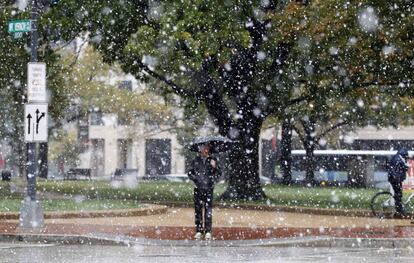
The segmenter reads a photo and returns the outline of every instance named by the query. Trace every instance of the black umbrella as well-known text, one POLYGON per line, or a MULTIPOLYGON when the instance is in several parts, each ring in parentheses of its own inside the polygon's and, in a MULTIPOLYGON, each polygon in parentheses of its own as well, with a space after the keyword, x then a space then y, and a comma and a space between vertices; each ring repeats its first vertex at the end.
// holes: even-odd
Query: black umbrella
POLYGON ((206 136, 204 137, 200 137, 194 138, 190 144, 189 143, 188 148, 192 151, 199 152, 200 146, 205 144, 209 144, 210 148, 210 152, 213 153, 223 152, 229 150, 231 145, 235 142, 225 137, 221 136, 206 136))

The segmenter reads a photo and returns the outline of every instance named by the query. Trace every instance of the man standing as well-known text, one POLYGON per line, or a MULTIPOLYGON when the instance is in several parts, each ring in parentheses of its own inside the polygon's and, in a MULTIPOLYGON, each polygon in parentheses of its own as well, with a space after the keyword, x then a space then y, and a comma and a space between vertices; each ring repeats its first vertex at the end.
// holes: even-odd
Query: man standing
POLYGON ((200 240, 204 233, 206 241, 212 239, 212 207, 214 183, 221 176, 221 171, 217 164, 217 160, 210 155, 210 145, 207 143, 199 146, 199 155, 192 161, 191 168, 188 174, 189 179, 195 183, 194 194, 195 222, 196 230, 195 239, 200 240))
POLYGON ((407 213, 405 209, 402 204, 402 198, 403 194, 402 187, 402 183, 406 178, 406 174, 410 166, 406 162, 408 158, 408 152, 406 148, 401 148, 392 158, 389 162, 387 167, 388 173, 388 179, 394 191, 394 196, 396 208, 396 217, 407 217, 407 213))

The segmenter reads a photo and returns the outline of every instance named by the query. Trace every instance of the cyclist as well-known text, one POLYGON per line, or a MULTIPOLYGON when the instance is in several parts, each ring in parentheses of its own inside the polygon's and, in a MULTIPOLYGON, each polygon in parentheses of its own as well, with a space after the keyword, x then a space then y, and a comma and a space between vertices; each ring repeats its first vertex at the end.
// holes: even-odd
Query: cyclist
POLYGON ((402 187, 402 183, 406 178, 406 174, 409 168, 409 166, 407 163, 408 156, 408 152, 406 148, 401 148, 397 153, 397 154, 393 156, 387 165, 388 179, 394 191, 394 196, 396 208, 396 217, 407 217, 407 213, 405 209, 402 204, 402 198, 403 192, 402 187))

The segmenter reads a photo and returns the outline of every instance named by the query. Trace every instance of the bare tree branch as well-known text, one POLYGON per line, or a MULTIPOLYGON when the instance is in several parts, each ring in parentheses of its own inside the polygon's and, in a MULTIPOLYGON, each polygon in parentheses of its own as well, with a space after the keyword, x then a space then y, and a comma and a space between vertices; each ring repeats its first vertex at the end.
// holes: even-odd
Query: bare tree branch
POLYGON ((146 65, 142 63, 140 63, 140 68, 149 75, 158 80, 164 83, 168 86, 172 88, 175 93, 181 96, 185 96, 186 97, 191 96, 196 97, 196 95, 195 94, 191 94, 187 91, 172 81, 168 79, 164 76, 160 74, 159 74, 153 70, 152 70, 146 65))
MULTIPOLYGON (((292 127, 292 128, 297 134, 299 138, 302 142, 304 145, 305 143, 305 139, 304 135, 297 126, 293 124, 292 127)), ((302 124, 303 126, 303 123, 302 124)))
POLYGON ((322 132, 321 133, 317 138, 316 136, 316 141, 318 141, 325 136, 330 132, 336 129, 349 124, 351 122, 349 121, 342 121, 344 122, 340 122, 330 127, 324 131, 322 132))

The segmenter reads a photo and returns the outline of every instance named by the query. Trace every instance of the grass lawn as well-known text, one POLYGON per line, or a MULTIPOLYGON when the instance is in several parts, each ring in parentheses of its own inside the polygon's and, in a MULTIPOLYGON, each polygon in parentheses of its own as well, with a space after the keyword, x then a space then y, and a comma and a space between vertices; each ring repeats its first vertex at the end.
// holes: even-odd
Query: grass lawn
MULTIPOLYGON (((38 188, 39 191, 60 193, 70 197, 75 196, 83 196, 87 199, 105 199, 128 200, 136 200, 150 202, 164 201, 179 202, 192 202, 193 187, 191 183, 163 182, 143 182, 130 187, 116 183, 97 181, 38 181, 38 188)), ((220 192, 218 186, 216 195, 217 194, 224 191, 224 186, 220 192)))
MULTIPOLYGON (((124 187, 113 187, 112 183, 106 182, 70 181, 53 182, 55 181, 43 181, 39 183, 39 190, 59 192, 70 196, 77 195, 83 195, 90 199, 106 199, 137 200, 141 202, 169 202, 192 203, 193 184, 189 183, 161 182, 143 182, 132 188, 124 187)), ((369 209, 372 196, 379 190, 375 189, 332 188, 268 185, 263 188, 269 200, 254 202, 243 202, 241 203, 264 204, 270 204, 288 206, 314 207, 325 208, 362 209, 369 209)), ((215 199, 218 200, 219 196, 224 192, 226 185, 217 185, 215 188, 215 199)))
POLYGON ((372 196, 380 190, 377 189, 360 189, 354 188, 324 187, 310 187, 288 186, 270 185, 264 187, 265 192, 272 204, 303 207, 327 208, 348 209, 370 209, 370 203, 372 196))
MULTIPOLYGON (((37 187, 38 191, 59 194, 71 200, 42 200, 45 210, 87 210, 108 209, 127 208, 136 207, 138 203, 153 202, 186 203, 192 204, 193 200, 193 185, 189 183, 163 182, 141 182, 131 187, 117 183, 98 181, 62 181, 38 180, 37 187)), ((306 187, 294 186, 266 185, 264 190, 268 198, 267 200, 252 202, 237 202, 245 204, 292 206, 299 207, 333 208, 346 209, 370 209, 370 201, 373 195, 380 190, 376 189, 363 189, 328 187, 306 187)), ((0 203, 0 211, 18 211, 21 199, 16 198, 16 193, 9 195, 7 189, 14 187, 7 186, 4 182, 0 182, 0 193, 3 197, 0 203)), ((219 197, 224 191, 227 186, 222 184, 215 187, 215 197, 216 203, 225 201, 219 201, 219 197)), ((16 185, 24 188, 25 182, 16 181, 16 185)))
MULTIPOLYGON (((138 208, 139 206, 138 202, 133 200, 98 200, 94 199, 90 200, 80 200, 49 199, 45 199, 41 201, 42 206, 45 211, 81 211, 104 210, 123 209, 127 209, 138 208)), ((22 199, 11 198, 8 198, 0 200, 0 212, 17 212, 20 210, 22 199)))

